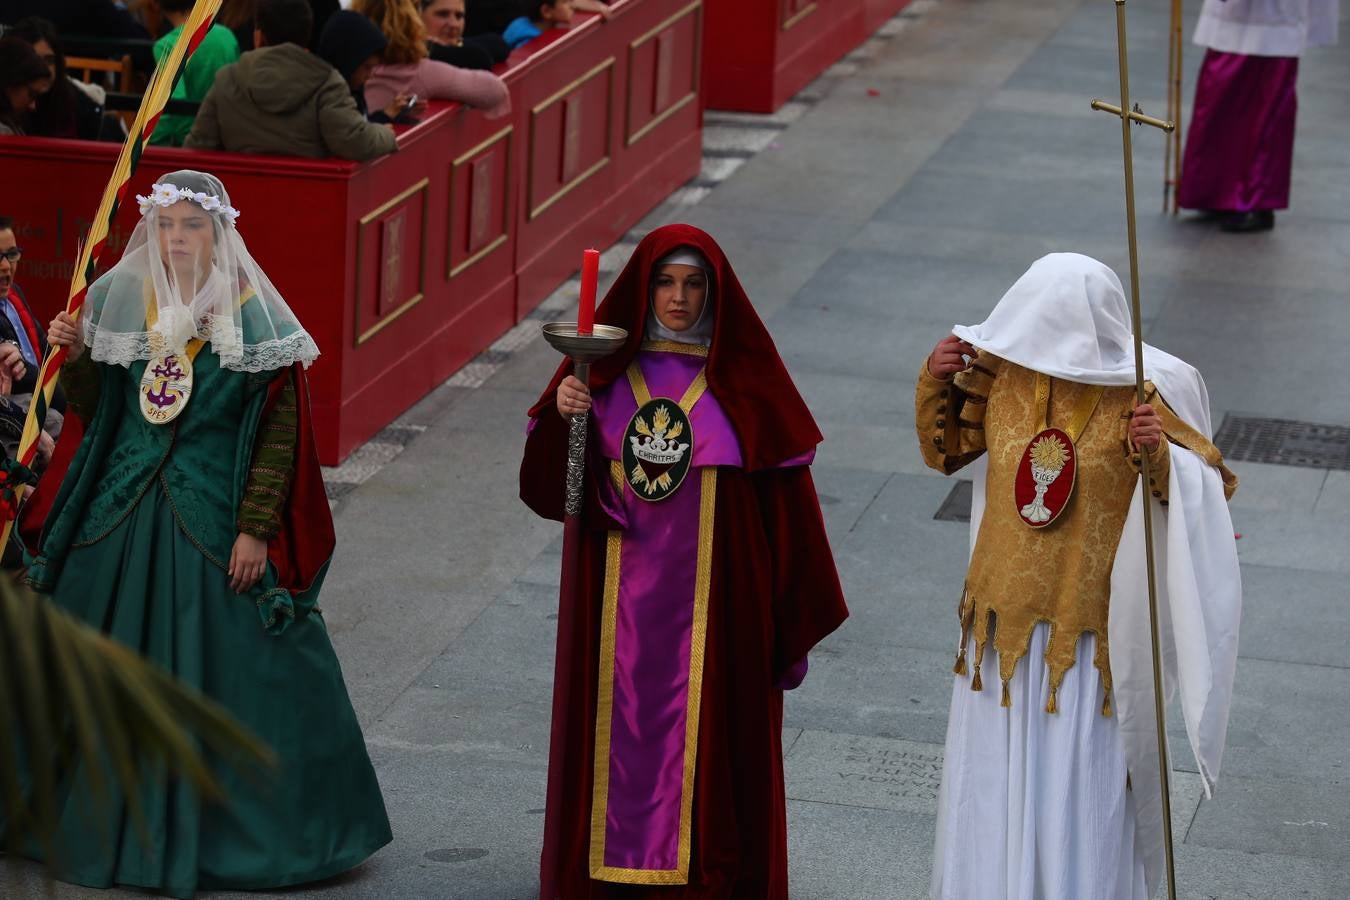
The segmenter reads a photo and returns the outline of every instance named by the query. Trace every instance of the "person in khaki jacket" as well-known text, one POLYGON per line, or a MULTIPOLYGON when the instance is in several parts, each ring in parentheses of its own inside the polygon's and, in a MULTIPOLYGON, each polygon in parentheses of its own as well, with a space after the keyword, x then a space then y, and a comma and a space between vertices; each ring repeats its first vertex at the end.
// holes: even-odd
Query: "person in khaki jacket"
POLYGON ((203 102, 184 146, 199 149, 222 149, 234 152, 279 154, 317 158, 335 157, 364 161, 398 150, 392 128, 368 122, 358 109, 347 84, 335 68, 307 50, 312 29, 312 13, 306 0, 260 0, 257 10, 255 42, 259 49, 244 54, 238 62, 221 69, 203 102))

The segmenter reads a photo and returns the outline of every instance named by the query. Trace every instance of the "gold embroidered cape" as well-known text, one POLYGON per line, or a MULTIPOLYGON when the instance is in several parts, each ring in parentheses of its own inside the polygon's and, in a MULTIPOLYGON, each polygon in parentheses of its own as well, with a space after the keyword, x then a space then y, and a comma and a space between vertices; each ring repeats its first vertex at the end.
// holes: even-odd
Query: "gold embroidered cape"
MULTIPOLYGON (((1095 663, 1104 683, 1103 715, 1111 715, 1111 676, 1107 630, 1111 571, 1138 475, 1139 458, 1127 441, 1127 426, 1136 399, 1133 386, 1107 387, 1076 444, 1078 468, 1074 494, 1061 518, 1045 528, 1031 529, 1021 520, 1014 498, 1014 481, 1027 443, 1037 432, 1036 372, 982 353, 970 369, 945 382, 930 375, 925 360, 916 389, 916 428, 926 464, 948 475, 987 454, 986 503, 958 611, 962 637, 955 672, 966 674, 968 642, 974 637, 972 689, 983 690, 982 666, 985 649, 991 642, 998 654, 1003 706, 1010 706, 1008 684, 1038 622, 1048 623, 1051 634, 1045 655, 1051 691, 1047 712, 1056 712, 1056 692, 1076 658, 1077 645, 1084 632, 1097 636, 1095 663)), ((1220 470, 1229 497, 1238 483, 1211 442, 1172 412, 1149 384, 1149 400, 1160 413, 1168 440, 1150 454, 1151 495, 1166 505, 1171 442, 1194 452, 1220 470)), ((1047 421, 1058 428, 1071 419, 1090 386, 1053 378, 1047 421)))

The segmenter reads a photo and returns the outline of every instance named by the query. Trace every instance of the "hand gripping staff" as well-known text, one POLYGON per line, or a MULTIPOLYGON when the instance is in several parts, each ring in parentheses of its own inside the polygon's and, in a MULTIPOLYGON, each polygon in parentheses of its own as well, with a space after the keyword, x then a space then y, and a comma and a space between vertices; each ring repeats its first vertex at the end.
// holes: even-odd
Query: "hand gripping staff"
MULTIPOLYGON (((1139 107, 1130 105, 1125 15, 1125 0, 1114 0, 1116 10, 1120 98, 1119 107, 1095 98, 1091 103, 1092 109, 1112 113, 1121 120, 1131 291, 1131 308, 1136 380, 1136 406, 1146 402, 1134 191, 1132 148, 1130 126, 1131 121, 1156 127, 1171 136, 1176 124, 1145 115, 1139 107)), ((1141 476, 1144 486, 1145 513, 1143 517, 1146 554, 1146 565, 1151 634, 1155 708, 1159 764, 1164 852, 1169 900, 1177 899, 1170 798, 1170 768, 1166 738, 1166 708, 1162 672, 1153 518, 1148 508, 1149 453, 1140 452, 1141 476)))
MULTIPOLYGON (((66 312, 78 320, 85 302, 88 286, 97 270, 113 221, 129 189, 130 182, 150 137, 175 86, 190 59, 211 27, 222 0, 197 0, 171 52, 156 68, 107 184, 89 233, 84 240, 71 283, 66 312)), ((49 347, 41 366, 37 388, 29 408, 18 452, 17 466, 0 472, 0 515, 4 519, 0 530, 0 547, 5 546, 32 478, 31 471, 41 425, 45 419, 67 351, 66 347, 49 347)))
MULTIPOLYGON (((570 416, 565 491, 565 512, 555 668, 554 698, 546 799, 548 807, 555 812, 562 807, 562 755, 567 744, 565 704, 573 682, 569 649, 566 644, 574 630, 575 610, 579 601, 576 595, 582 547, 582 517, 589 413, 583 412, 570 416)), ((595 295, 598 277, 599 253, 587 249, 583 261, 578 321, 550 323, 542 326, 542 334, 551 346, 573 361, 575 378, 588 385, 590 366, 620 349, 627 338, 627 331, 618 327, 594 324, 595 295)), ((541 877, 540 900, 557 900, 557 890, 554 878, 561 850, 555 837, 546 834, 541 856, 541 877)))

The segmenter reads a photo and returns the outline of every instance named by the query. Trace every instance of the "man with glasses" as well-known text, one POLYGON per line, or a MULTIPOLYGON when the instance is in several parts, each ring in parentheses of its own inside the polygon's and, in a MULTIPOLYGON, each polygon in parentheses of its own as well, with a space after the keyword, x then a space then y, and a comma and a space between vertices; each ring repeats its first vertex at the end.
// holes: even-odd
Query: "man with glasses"
MULTIPOLYGON (((17 242, 12 219, 0 215, 0 446, 11 459, 16 455, 25 416, 36 386, 41 362, 47 348, 46 334, 15 281, 22 251, 17 242)), ((59 386, 38 441, 37 467, 45 468, 62 428, 65 400, 59 386)))

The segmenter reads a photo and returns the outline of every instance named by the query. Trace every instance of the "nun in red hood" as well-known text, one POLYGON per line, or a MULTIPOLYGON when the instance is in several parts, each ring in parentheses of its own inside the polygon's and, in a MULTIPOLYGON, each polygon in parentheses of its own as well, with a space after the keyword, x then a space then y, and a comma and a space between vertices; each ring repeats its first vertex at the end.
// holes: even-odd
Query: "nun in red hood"
POLYGON ((802 683, 809 649, 841 624, 847 613, 809 468, 821 435, 722 250, 709 235, 689 225, 670 225, 646 236, 597 311, 596 321, 629 330, 623 349, 592 367, 590 391, 562 365, 534 408, 521 473, 521 498, 540 516, 562 520, 569 415, 592 409, 579 583, 561 594, 577 607, 560 614, 558 671, 570 673, 555 684, 550 781, 562 786, 547 806, 542 874, 543 900, 601 898, 787 898, 786 819, 781 743, 783 692, 802 683))

